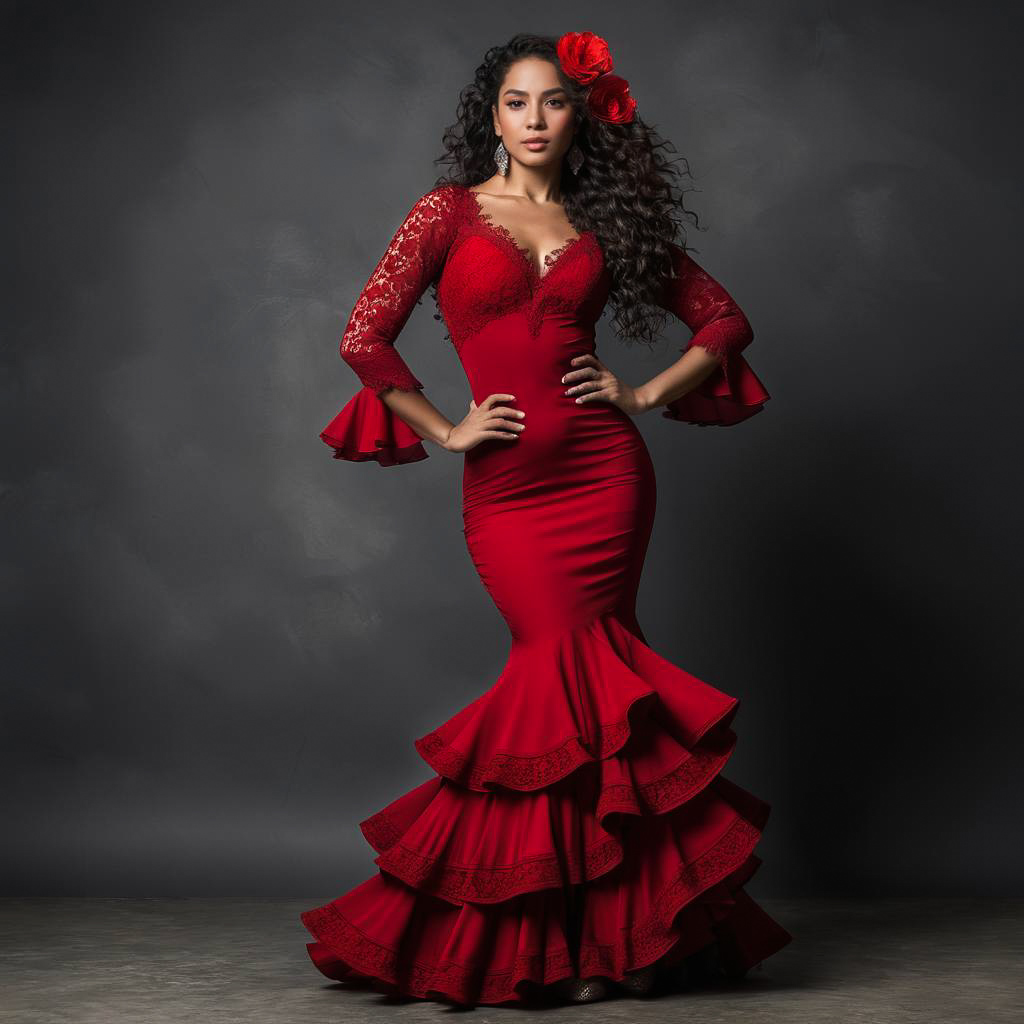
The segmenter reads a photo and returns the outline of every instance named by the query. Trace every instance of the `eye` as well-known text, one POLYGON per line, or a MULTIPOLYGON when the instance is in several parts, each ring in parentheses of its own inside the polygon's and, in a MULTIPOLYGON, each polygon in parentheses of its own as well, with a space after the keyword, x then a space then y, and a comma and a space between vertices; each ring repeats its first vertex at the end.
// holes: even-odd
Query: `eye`
MULTIPOLYGON (((565 101, 561 99, 552 97, 548 102, 556 104, 558 108, 565 107, 565 101)), ((508 101, 507 106, 513 109, 516 104, 520 104, 524 101, 515 99, 508 101)))

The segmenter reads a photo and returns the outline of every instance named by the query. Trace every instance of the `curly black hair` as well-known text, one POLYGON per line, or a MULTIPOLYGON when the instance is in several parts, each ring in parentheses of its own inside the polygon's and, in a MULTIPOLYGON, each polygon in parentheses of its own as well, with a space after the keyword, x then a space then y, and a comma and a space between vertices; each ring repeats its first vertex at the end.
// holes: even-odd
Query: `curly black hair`
POLYGON ((675 183, 682 174, 692 179, 688 162, 680 156, 683 172, 663 152, 679 152, 637 113, 631 123, 612 124, 593 117, 587 106, 585 88, 564 73, 557 55, 557 38, 520 32, 503 45, 490 48, 475 73, 474 80, 461 91, 455 123, 445 130, 442 141, 446 153, 433 162, 451 166, 434 185, 454 184, 469 187, 489 179, 495 173, 492 104, 497 105, 500 88, 512 63, 528 57, 538 57, 552 62, 575 110, 577 124, 576 142, 586 157, 577 175, 566 170, 560 181, 566 216, 577 232, 592 231, 599 241, 612 280, 608 301, 615 313, 612 323, 619 337, 652 343, 660 336, 668 315, 655 301, 671 272, 670 242, 687 251, 686 231, 679 214, 701 231, 697 215, 683 206, 684 190, 675 183))

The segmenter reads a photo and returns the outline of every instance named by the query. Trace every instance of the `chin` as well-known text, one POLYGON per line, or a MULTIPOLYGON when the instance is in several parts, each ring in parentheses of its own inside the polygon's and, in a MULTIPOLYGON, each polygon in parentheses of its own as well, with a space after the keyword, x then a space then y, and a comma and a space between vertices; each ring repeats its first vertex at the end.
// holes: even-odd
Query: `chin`
POLYGON ((519 159, 525 165, 532 167, 541 167, 553 164, 557 164, 562 158, 564 154, 560 153, 555 157, 546 152, 542 153, 535 153, 527 150, 519 159))

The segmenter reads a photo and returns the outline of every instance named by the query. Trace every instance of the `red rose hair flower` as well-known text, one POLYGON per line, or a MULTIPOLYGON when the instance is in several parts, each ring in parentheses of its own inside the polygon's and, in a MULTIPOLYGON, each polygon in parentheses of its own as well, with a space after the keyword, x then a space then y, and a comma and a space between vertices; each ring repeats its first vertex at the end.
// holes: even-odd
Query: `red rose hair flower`
POLYGON ((588 84, 601 75, 612 71, 614 66, 606 41, 591 31, 575 33, 566 33, 558 40, 557 51, 560 62, 567 75, 582 84, 588 84))
POLYGON ((588 98, 588 104, 597 117, 611 123, 627 123, 633 121, 637 104, 634 98, 629 93, 629 84, 627 80, 617 75, 607 74, 599 77, 591 88, 588 98))
POLYGON ((557 42, 557 54, 562 68, 566 75, 584 86, 589 86, 587 93, 588 110, 598 119, 610 123, 622 124, 630 122, 634 119, 637 101, 630 95, 628 80, 611 73, 614 65, 606 40, 590 31, 565 33, 557 42))

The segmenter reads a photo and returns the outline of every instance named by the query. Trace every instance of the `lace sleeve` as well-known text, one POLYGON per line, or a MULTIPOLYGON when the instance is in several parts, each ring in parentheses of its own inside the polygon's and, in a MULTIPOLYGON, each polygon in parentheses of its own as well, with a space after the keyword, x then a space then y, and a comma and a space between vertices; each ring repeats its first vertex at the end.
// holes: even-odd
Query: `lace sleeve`
POLYGON ((455 230, 454 204, 458 196, 452 186, 442 186, 421 197, 406 216, 363 289, 350 316, 340 344, 340 355, 358 376, 363 386, 321 432, 319 437, 334 450, 334 458, 358 462, 373 461, 382 466, 402 465, 428 458, 420 436, 387 406, 379 395, 388 389, 415 390, 423 387, 395 348, 395 341, 428 286, 440 274, 455 230))
POLYGON ((753 341, 753 330, 746 316, 724 287, 713 278, 683 249, 672 243, 672 277, 665 282, 659 304, 677 316, 694 333, 682 352, 694 346, 701 346, 718 360, 720 366, 694 390, 668 404, 662 415, 668 418, 703 425, 730 425, 748 418, 761 410, 770 397, 741 353, 753 341))
POLYGON ((447 254, 455 225, 454 206, 456 195, 453 186, 442 186, 427 193, 416 202, 393 237, 355 304, 341 340, 340 355, 358 376, 363 384, 377 395, 391 387, 407 390, 423 388, 395 347, 395 341, 426 289, 439 274, 447 254))

